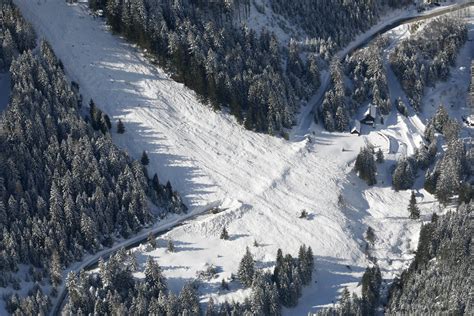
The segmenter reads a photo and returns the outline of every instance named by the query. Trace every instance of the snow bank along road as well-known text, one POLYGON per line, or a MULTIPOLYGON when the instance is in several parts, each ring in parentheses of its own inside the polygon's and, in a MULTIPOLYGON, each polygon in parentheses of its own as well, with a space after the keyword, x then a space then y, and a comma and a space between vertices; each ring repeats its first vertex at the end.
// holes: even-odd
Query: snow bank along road
MULTIPOLYGON (((263 246, 251 249, 259 267, 270 267, 279 248, 294 254, 300 244, 311 245, 316 257, 318 283, 304 290, 303 297, 297 309, 287 313, 304 315, 313 306, 330 303, 343 285, 354 286, 368 263, 364 254, 362 236, 371 217, 377 219, 376 233, 381 246, 395 259, 404 258, 416 244, 399 242, 404 234, 415 235, 418 225, 404 221, 409 193, 395 193, 389 188, 362 193, 368 189, 362 182, 348 174, 348 166, 364 143, 363 138, 345 134, 318 133, 311 142, 307 139, 291 142, 245 130, 231 117, 220 112, 216 113, 198 102, 193 92, 172 80, 161 70, 148 63, 139 51, 122 40, 110 34, 102 21, 91 17, 83 4, 70 6, 63 0, 32 1, 28 0, 14 0, 27 19, 32 22, 39 34, 50 41, 56 53, 63 62, 69 77, 79 83, 85 100, 92 98, 115 122, 120 118, 125 122, 126 133, 122 135, 113 134, 113 141, 137 158, 143 150, 148 150, 150 161, 149 173, 157 172, 162 181, 170 180, 174 188, 180 192, 192 211, 200 209, 211 203, 228 209, 223 212, 178 228, 170 233, 179 249, 175 254, 154 253, 163 267, 172 287, 179 288, 185 280, 195 277, 195 271, 208 261, 221 267, 220 277, 215 282, 237 271, 237 265, 246 247, 257 241, 263 246), (224 224, 232 236, 228 242, 220 240, 219 235, 224 224), (299 219, 298 215, 305 208, 310 214, 307 220, 299 219), (337 202, 340 195, 353 204, 337 202)), ((244 291, 238 290, 235 297, 223 297, 239 299, 244 291)))

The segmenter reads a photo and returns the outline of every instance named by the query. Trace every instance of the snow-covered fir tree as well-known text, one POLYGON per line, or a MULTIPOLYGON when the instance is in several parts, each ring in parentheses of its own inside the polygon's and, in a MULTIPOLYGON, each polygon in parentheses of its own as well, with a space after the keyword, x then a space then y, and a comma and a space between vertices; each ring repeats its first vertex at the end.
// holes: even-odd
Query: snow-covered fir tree
POLYGON ((372 148, 368 146, 361 148, 360 152, 357 156, 354 169, 358 173, 360 178, 366 181, 368 185, 373 185, 377 182, 375 177, 376 175, 376 166, 372 148))
POLYGON ((419 219, 420 215, 420 211, 417 205, 416 197, 414 191, 412 191, 408 207, 409 217, 412 219, 419 219))
POLYGON ((249 248, 247 246, 246 252, 241 261, 239 265, 238 274, 239 279, 242 284, 247 287, 251 286, 254 278, 255 270, 255 263, 252 255, 250 252, 249 248))

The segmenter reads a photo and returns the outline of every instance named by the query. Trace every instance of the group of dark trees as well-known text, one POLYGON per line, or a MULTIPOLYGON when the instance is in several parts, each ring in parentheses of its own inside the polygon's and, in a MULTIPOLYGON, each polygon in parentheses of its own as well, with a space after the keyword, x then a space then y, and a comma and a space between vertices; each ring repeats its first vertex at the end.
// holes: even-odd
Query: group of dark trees
POLYGON ((314 266, 314 259, 311 247, 301 246, 298 253, 298 257, 294 258, 288 254, 284 256, 280 248, 277 253, 277 257, 273 273, 260 271, 255 268, 255 263, 252 255, 248 248, 240 264, 238 274, 239 279, 244 286, 251 287, 252 291, 251 296, 241 303, 231 303, 225 302, 218 309, 208 304, 207 315, 261 315, 276 316, 281 315, 281 307, 295 307, 302 292, 302 287, 311 283, 314 266))
POLYGON ((395 49, 390 58, 391 67, 400 81, 403 88, 415 110, 421 111, 421 100, 424 94, 424 87, 433 85, 439 80, 447 80, 449 73, 449 67, 454 65, 458 51, 467 40, 467 29, 465 23, 459 19, 447 17, 442 17, 434 20, 428 23, 413 36, 402 41, 395 49))
POLYGON ((420 210, 417 205, 416 196, 414 191, 412 191, 411 194, 409 204, 408 206, 409 218, 414 219, 419 219, 420 217, 420 210))
MULTIPOLYGON (((199 284, 195 281, 186 284, 178 295, 169 291, 166 280, 158 263, 149 257, 143 270, 145 277, 142 281, 131 274, 139 269, 134 254, 121 249, 106 262, 100 259, 98 272, 87 273, 83 271, 77 275, 73 273, 69 274, 66 282, 69 295, 69 299, 64 311, 66 315, 91 314, 108 315, 201 315, 198 292, 199 284)), ((218 306, 211 299, 207 306, 205 315, 243 315, 247 313, 255 315, 281 315, 281 306, 291 307, 296 305, 298 299, 301 295, 302 286, 307 285, 311 282, 314 265, 312 249, 302 246, 299 251, 298 257, 294 258, 290 255, 283 256, 282 250, 278 250, 277 261, 273 274, 255 269, 255 265, 252 255, 248 248, 239 269, 239 279, 243 285, 252 289, 251 296, 241 303, 226 302, 218 306)), ((15 302, 9 301, 10 306, 15 302)))
MULTIPOLYGON (((360 178, 366 181, 369 186, 373 185, 377 183, 376 179, 376 175, 377 169, 374 157, 374 149, 368 145, 362 148, 361 148, 360 152, 357 157, 354 168, 358 174, 360 178)), ((377 153, 377 161, 383 161, 383 154, 380 150, 377 153)))
POLYGON ((345 287, 342 293, 337 307, 323 309, 315 314, 318 316, 363 316, 369 316, 376 315, 377 309, 380 302, 380 291, 382 279, 380 270, 378 266, 374 266, 372 267, 368 267, 364 273, 361 281, 362 289, 362 294, 360 298, 356 293, 351 294, 345 287))
MULTIPOLYGON (((21 276, 26 281, 39 282, 48 278, 54 287, 61 283, 61 271, 72 262, 80 260, 86 252, 94 252, 105 246, 110 246, 117 237, 128 237, 156 219, 156 215, 151 213, 148 206, 149 199, 161 207, 160 217, 169 212, 182 213, 186 208, 169 183, 165 186, 159 183, 157 176, 149 180, 145 167, 139 161, 134 161, 114 145, 109 137, 95 131, 81 116, 78 110, 79 97, 66 79, 61 64, 47 43, 42 42, 36 54, 29 50, 16 57, 10 68, 12 87, 11 100, 7 108, 0 116, 0 242, 0 286, 5 287, 10 285, 16 290, 20 289, 21 276), (20 263, 28 266, 27 274, 17 274, 20 263)), ((33 32, 27 35, 20 29, 27 26, 11 3, 4 2, 1 8, 4 19, 0 19, 1 32, 5 32, 4 26, 15 22, 17 33, 13 37, 17 53, 32 46, 35 41, 33 32), (27 46, 23 41, 33 35, 27 46)), ((46 296, 36 287, 29 292, 33 295, 23 300, 14 295, 9 306, 11 312, 36 314, 48 307, 46 296)))
POLYGON ((280 248, 278 249, 275 267, 273 273, 266 273, 256 270, 253 257, 248 248, 239 266, 238 277, 242 284, 247 287, 252 287, 252 294, 249 300, 248 307, 251 312, 257 315, 280 315, 280 306, 293 307, 297 305, 298 300, 302 293, 302 287, 310 284, 314 267, 314 259, 311 247, 307 247, 303 245, 299 250, 298 257, 294 258, 288 254, 284 256, 280 248))
POLYGON ((382 51, 386 44, 385 38, 378 38, 375 42, 368 47, 355 52, 343 63, 337 59, 333 60, 330 67, 331 75, 331 87, 325 94, 321 107, 316 115, 322 120, 324 127, 329 131, 347 131, 349 127, 350 117, 354 115, 359 108, 368 101, 377 106, 378 111, 383 115, 389 114, 391 107, 386 72, 383 64, 382 51), (347 78, 351 80, 351 86, 346 85, 347 78))
POLYGON ((32 26, 23 19, 18 9, 11 5, 11 0, 2 0, 0 3, 0 72, 8 71, 11 63, 15 57, 27 50, 34 48, 36 44, 36 39, 35 32, 32 26))
POLYGON ((349 57, 347 64, 347 72, 354 85, 350 94, 351 99, 354 103, 352 110, 355 110, 368 100, 373 104, 377 106, 381 115, 388 115, 391 110, 391 104, 389 96, 389 92, 386 73, 383 63, 383 50, 387 45, 387 37, 379 37, 370 45, 366 48, 357 51, 349 57))
POLYGON ((325 94, 321 107, 315 115, 316 115, 315 119, 317 120, 318 116, 322 121, 326 129, 331 132, 336 131, 346 131, 349 125, 351 112, 349 106, 350 102, 346 96, 346 91, 343 65, 338 58, 334 58, 330 64, 331 80, 332 87, 325 94))
POLYGON ((454 119, 450 119, 444 107, 440 106, 435 115, 427 125, 425 132, 425 138, 430 142, 436 142, 436 137, 435 133, 441 133, 444 137, 445 149, 441 157, 436 163, 433 169, 426 172, 425 189, 436 196, 440 202, 447 203, 451 197, 457 195, 461 201, 468 202, 474 195, 474 189, 468 180, 471 176, 472 156, 472 148, 468 148, 462 139, 459 138, 460 128, 459 123, 454 119))
POLYGON ((438 141, 436 137, 430 139, 426 138, 427 144, 421 144, 421 146, 415 149, 415 152, 412 156, 402 157, 398 160, 392 173, 392 185, 395 190, 406 190, 412 188, 419 170, 427 170, 435 161, 438 148, 438 141))
POLYGON ((282 0, 273 0, 269 2, 274 12, 285 17, 293 23, 300 27, 311 37, 333 41, 339 47, 349 42, 359 33, 368 29, 377 22, 381 14, 390 9, 412 3, 412 0, 376 0, 348 1, 341 0, 325 1, 297 0, 292 1, 282 0))
POLYGON ((121 249, 106 262, 102 259, 99 263, 98 273, 87 273, 83 271, 78 275, 72 272, 68 275, 66 283, 69 296, 64 312, 65 315, 182 315, 201 315, 201 309, 195 283, 187 283, 178 295, 170 292, 165 278, 158 263, 150 257, 147 261, 144 268, 144 279, 140 280, 134 277, 132 273, 138 270, 138 265, 134 254, 121 249))
MULTIPOLYGON (((97 107, 92 99, 91 98, 89 105, 89 116, 87 117, 90 122, 93 129, 97 131, 100 130, 104 135, 109 131, 111 130, 112 126, 111 121, 108 115, 103 112, 97 107)), ((119 122, 123 124, 121 121, 119 122)))
POLYGON ((392 184, 394 189, 399 190, 404 190, 409 189, 413 186, 418 170, 425 170, 425 179, 424 188, 429 192, 435 195, 439 201, 445 204, 454 196, 458 196, 461 202, 466 202, 470 200, 474 194, 474 189, 472 184, 467 180, 471 177, 472 152, 472 148, 469 149, 463 140, 459 138, 460 128, 459 123, 454 119, 450 119, 446 109, 441 105, 434 116, 428 123, 425 130, 425 139, 427 144, 417 148, 413 156, 403 157, 398 160, 392 175, 392 184), (438 147, 438 133, 444 136, 441 140, 447 145, 442 147, 445 149, 439 153, 439 159, 436 159, 438 147))
POLYGON ((472 270, 473 263, 472 244, 473 227, 472 218, 473 202, 461 205, 457 210, 438 217, 434 214, 431 222, 422 226, 415 258, 410 266, 392 286, 386 311, 391 314, 431 314, 470 315, 474 312, 472 301, 472 270))
MULTIPOLYGON (((448 143, 452 140, 458 140, 458 128, 455 120, 450 120, 445 108, 441 105, 440 105, 435 115, 428 123, 425 130, 424 137, 427 145, 423 144, 415 150, 415 154, 412 156, 400 158, 397 162, 394 170, 392 174, 392 185, 395 190, 405 190, 409 189, 413 186, 418 170, 427 170, 431 164, 435 161, 438 149, 438 138, 435 133, 442 133, 445 125, 449 122, 450 127, 447 127, 447 130, 455 129, 453 132, 448 132, 449 136, 448 143)), ((428 169, 427 174, 431 173, 428 169)), ((430 192, 434 193, 432 189, 430 192)))
POLYGON ((306 98, 319 84, 319 69, 315 58, 302 59, 298 46, 293 42, 283 49, 275 35, 264 30, 259 34, 245 25, 238 22, 250 12, 250 1, 224 1, 110 0, 89 0, 91 9, 102 9, 113 32, 124 35, 127 39, 138 44, 149 52, 158 63, 170 71, 175 79, 197 92, 204 102, 208 102, 217 108, 224 106, 248 129, 273 134, 279 133, 284 128, 290 128, 294 122, 300 99, 306 98))

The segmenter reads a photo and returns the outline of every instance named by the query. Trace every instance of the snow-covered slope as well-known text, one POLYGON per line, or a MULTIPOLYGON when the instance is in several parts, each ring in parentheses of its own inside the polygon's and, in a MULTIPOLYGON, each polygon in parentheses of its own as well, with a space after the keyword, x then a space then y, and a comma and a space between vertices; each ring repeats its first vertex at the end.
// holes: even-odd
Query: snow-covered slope
MULTIPOLYGON (((150 253, 143 251, 138 260, 143 263, 147 255, 156 256, 170 282, 171 288, 177 290, 208 262, 220 268, 219 277, 202 287, 203 299, 209 295, 217 296, 220 279, 235 273, 246 246, 250 246, 259 267, 272 267, 278 247, 295 255, 300 244, 311 245, 316 257, 316 283, 305 289, 299 307, 286 312, 293 315, 304 315, 312 308, 330 303, 345 284, 354 288, 369 262, 364 253, 363 234, 370 224, 377 235, 376 254, 390 259, 381 263, 385 276, 390 277, 408 264, 415 246, 419 223, 407 220, 406 208, 409 192, 394 193, 387 180, 390 167, 400 150, 393 143, 399 135, 368 129, 362 137, 346 134, 328 134, 313 126, 314 134, 291 142, 245 130, 232 117, 199 104, 193 92, 172 80, 161 70, 148 63, 137 49, 109 33, 102 20, 91 17, 84 5, 67 5, 64 0, 14 0, 25 16, 35 27, 39 34, 51 42, 56 54, 62 59, 69 77, 79 83, 85 99, 93 98, 97 105, 110 115, 114 123, 120 118, 124 121, 126 130, 124 135, 113 134, 114 141, 137 158, 147 149, 150 159, 149 172, 157 172, 162 181, 169 179, 193 211, 215 203, 226 210, 216 215, 209 215, 175 229, 165 237, 175 240, 177 253, 166 253, 162 247, 150 253), (387 162, 379 167, 379 186, 370 189, 351 172, 352 163, 360 148, 368 141, 382 148, 387 155, 387 162), (218 239, 223 225, 230 232, 230 241, 218 239), (310 213, 308 219, 299 219, 298 214, 304 209, 310 213), (255 240, 261 247, 252 247, 255 240)), ((419 200, 425 216, 437 208, 430 197, 421 190, 419 200)), ((246 292, 231 285, 233 291, 219 296, 216 301, 241 298, 246 292)), ((405 123, 396 121, 396 127, 408 134, 405 123)), ((394 114, 393 120, 401 119, 394 114)))

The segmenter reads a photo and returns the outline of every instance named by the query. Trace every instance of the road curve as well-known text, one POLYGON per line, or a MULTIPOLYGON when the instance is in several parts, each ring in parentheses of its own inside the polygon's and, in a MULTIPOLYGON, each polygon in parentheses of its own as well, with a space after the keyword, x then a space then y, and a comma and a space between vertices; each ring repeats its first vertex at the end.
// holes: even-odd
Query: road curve
MULTIPOLYGON (((192 212, 176 218, 172 220, 158 225, 152 228, 143 230, 138 234, 131 238, 118 243, 112 247, 98 252, 89 258, 71 267, 67 272, 78 272, 82 270, 89 270, 96 267, 100 258, 107 259, 119 250, 123 248, 127 249, 127 250, 138 246, 142 243, 146 241, 150 233, 155 237, 157 237, 165 234, 173 229, 183 225, 187 221, 192 220, 200 216, 208 213, 219 206, 221 202, 217 202, 211 203, 192 212)), ((65 283, 65 279, 63 281, 58 294, 58 298, 51 311, 51 315, 60 315, 62 309, 65 304, 68 292, 65 283)))
MULTIPOLYGON (((355 51, 367 45, 375 38, 399 26, 436 17, 454 12, 474 5, 474 0, 468 2, 451 6, 444 9, 440 9, 430 13, 425 12, 412 16, 406 17, 402 17, 389 24, 383 25, 372 34, 363 40, 351 47, 350 43, 347 48, 342 50, 335 55, 342 61, 349 55, 355 51)), ((331 81, 330 76, 326 76, 322 81, 321 86, 318 91, 310 100, 308 104, 312 109, 309 113, 310 117, 315 114, 322 103, 325 94, 331 87, 331 81)), ((309 128, 311 126, 306 123, 304 126, 309 128)), ((307 117, 302 119, 308 122, 307 117)))

